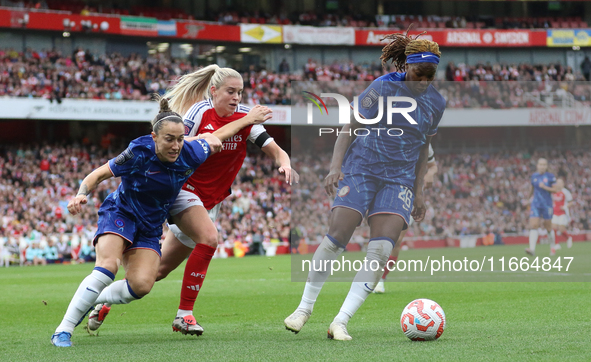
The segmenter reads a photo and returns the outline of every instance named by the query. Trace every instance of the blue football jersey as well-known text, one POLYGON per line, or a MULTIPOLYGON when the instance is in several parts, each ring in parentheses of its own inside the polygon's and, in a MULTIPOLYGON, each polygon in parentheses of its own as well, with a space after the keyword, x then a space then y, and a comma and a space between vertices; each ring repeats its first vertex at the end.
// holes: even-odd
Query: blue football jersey
MULTIPOLYGON (((360 115, 368 120, 378 117, 380 97, 383 97, 383 115, 379 123, 365 126, 366 130, 358 131, 358 135, 347 151, 343 164, 342 172, 346 174, 356 173, 375 176, 393 180, 412 189, 415 178, 415 167, 419 157, 420 149, 426 142, 426 137, 435 135, 447 102, 431 84, 426 91, 419 95, 414 95, 406 85, 404 80, 407 73, 390 73, 375 80, 358 98, 358 110, 360 115), (416 101, 417 105, 415 110, 406 114, 418 124, 413 124, 401 113, 392 114, 391 124, 387 124, 388 114, 387 96, 410 97, 416 101)), ((392 102, 392 107, 399 108, 407 108, 412 105, 408 102, 392 102)))
POLYGON ((539 187, 539 184, 542 183, 548 187, 552 187, 556 181, 555 176, 551 173, 547 172, 543 174, 536 172, 531 177, 531 182, 534 188, 534 191, 532 205, 534 207, 552 207, 553 205, 552 197, 551 193, 539 187))
POLYGON ((120 210, 124 211, 141 223, 148 230, 159 228, 166 219, 170 208, 174 202, 184 183, 193 173, 210 155, 209 143, 202 139, 189 142, 185 142, 178 158, 174 163, 160 161, 155 153, 155 145, 152 137, 148 135, 133 140, 127 149, 118 156, 108 161, 108 166, 115 177, 121 177, 121 182, 118 188, 108 196, 120 210))

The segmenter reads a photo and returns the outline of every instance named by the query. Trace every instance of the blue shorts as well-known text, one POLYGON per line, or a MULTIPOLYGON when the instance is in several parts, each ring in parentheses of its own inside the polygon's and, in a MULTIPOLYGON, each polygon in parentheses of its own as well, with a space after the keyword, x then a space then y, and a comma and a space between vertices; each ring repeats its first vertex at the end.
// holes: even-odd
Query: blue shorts
POLYGON ((553 208, 551 207, 539 207, 535 205, 532 205, 530 209, 530 218, 532 217, 541 218, 545 220, 549 220, 552 219, 553 213, 553 208))
POLYGON ((117 208, 108 197, 101 206, 98 212, 98 228, 93 241, 93 245, 95 245, 99 236, 109 233, 117 235, 131 243, 125 248, 124 253, 130 250, 137 249, 149 249, 154 251, 161 257, 160 240, 162 233, 161 227, 154 230, 146 231, 142 224, 133 217, 117 208))
POLYGON ((339 182, 339 187, 332 208, 341 207, 352 209, 360 213, 362 217, 367 216, 368 218, 377 214, 392 214, 401 216, 405 223, 404 229, 406 229, 411 216, 411 212, 413 207, 414 195, 411 189, 405 186, 395 183, 391 180, 362 174, 347 174, 342 181, 339 182))

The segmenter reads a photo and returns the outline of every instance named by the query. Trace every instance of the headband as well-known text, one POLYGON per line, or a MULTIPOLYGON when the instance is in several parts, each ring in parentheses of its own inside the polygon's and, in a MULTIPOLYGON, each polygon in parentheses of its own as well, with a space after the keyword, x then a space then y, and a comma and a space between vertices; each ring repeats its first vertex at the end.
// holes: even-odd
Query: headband
POLYGON ((418 53, 407 55, 406 59, 406 63, 408 64, 419 63, 426 63, 424 62, 430 63, 439 64, 440 58, 439 56, 433 53, 429 52, 420 52, 422 53, 418 53))
POLYGON ((182 118, 178 115, 174 114, 162 118, 153 124, 153 129, 156 128, 157 124, 162 121, 167 119, 168 118, 179 118, 181 121, 182 123, 182 118))

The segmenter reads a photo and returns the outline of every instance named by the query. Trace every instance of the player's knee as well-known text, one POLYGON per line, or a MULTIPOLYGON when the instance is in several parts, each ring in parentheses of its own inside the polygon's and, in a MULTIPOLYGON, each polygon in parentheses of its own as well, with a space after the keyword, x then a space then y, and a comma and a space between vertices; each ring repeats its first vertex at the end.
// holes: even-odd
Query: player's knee
POLYGON ((204 244, 214 248, 217 248, 218 244, 218 234, 217 230, 212 230, 205 233, 198 235, 197 235, 193 238, 192 239, 198 244, 204 244))
POLYGON ((107 258, 105 259, 97 259, 96 263, 95 264, 96 267, 100 267, 106 269, 111 272, 115 275, 117 274, 119 265, 119 260, 116 258, 107 258))
POLYGON ((139 277, 131 279, 133 280, 128 280, 130 286, 133 291, 138 297, 142 297, 148 294, 151 290, 154 284, 155 280, 151 278, 144 276, 139 277))

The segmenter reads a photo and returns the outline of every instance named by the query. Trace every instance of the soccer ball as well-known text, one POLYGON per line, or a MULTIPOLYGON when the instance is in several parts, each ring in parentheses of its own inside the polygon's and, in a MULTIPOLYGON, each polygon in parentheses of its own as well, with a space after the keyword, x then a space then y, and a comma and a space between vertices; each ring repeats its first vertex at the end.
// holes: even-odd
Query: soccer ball
POLYGON ((407 337, 414 341, 426 341, 438 339, 444 331, 446 323, 446 318, 443 309, 434 301, 427 299, 416 299, 407 305, 403 310, 400 321, 402 330, 407 337))

